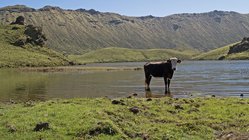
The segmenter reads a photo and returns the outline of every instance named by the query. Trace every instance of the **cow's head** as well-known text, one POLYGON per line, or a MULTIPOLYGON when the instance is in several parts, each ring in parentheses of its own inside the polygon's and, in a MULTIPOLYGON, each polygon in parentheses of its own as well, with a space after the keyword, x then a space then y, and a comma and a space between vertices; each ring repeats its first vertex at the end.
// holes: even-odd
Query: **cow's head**
POLYGON ((176 67, 177 63, 181 63, 181 60, 175 57, 174 58, 170 58, 170 59, 166 61, 170 63, 171 63, 172 67, 172 70, 175 71, 176 69, 176 67))

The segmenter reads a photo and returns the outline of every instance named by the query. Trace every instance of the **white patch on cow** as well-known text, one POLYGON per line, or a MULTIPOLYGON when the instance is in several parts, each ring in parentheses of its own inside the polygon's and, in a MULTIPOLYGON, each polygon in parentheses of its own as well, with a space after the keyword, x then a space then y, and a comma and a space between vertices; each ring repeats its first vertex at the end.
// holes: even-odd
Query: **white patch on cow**
POLYGON ((172 70, 176 70, 176 67, 178 59, 175 57, 174 58, 170 58, 170 59, 172 66, 172 70))

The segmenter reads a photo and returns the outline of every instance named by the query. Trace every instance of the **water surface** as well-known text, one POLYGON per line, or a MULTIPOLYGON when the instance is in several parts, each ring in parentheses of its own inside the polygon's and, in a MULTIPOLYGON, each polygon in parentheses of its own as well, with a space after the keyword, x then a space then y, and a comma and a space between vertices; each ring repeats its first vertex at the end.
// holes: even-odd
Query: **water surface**
MULTIPOLYGON (((30 72, 23 72, 13 69, 2 69, 0 72, 0 101, 7 101, 11 99, 16 100, 45 100, 53 98, 64 98, 87 97, 103 97, 107 96, 112 98, 119 97, 125 97, 136 92, 141 97, 145 97, 144 84, 144 75, 143 71, 116 71, 82 72, 56 72, 52 73, 30 72)), ((171 83, 171 92, 174 97, 179 97, 202 96, 208 95, 227 96, 232 96, 239 97, 242 93, 245 97, 249 96, 249 61, 184 61, 177 66, 177 70, 175 73, 171 83)), ((151 85, 152 94, 160 95, 164 95, 164 83, 162 78, 152 78, 151 85)), ((137 67, 141 67, 146 63, 141 62, 137 63, 108 63, 85 65, 88 66, 101 66, 120 67, 124 66, 137 67)))

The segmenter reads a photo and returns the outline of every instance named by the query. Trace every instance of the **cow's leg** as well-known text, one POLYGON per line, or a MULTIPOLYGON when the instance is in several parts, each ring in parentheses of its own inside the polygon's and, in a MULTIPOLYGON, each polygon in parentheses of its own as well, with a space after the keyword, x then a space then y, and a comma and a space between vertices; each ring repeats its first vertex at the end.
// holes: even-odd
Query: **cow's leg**
POLYGON ((152 96, 152 92, 149 90, 150 91, 146 90, 145 93, 145 97, 147 98, 151 98, 152 96))
POLYGON ((146 91, 150 91, 150 87, 148 86, 150 86, 150 82, 152 77, 151 75, 147 75, 146 73, 145 78, 145 89, 146 91))
POLYGON ((170 93, 170 83, 171 81, 168 77, 167 79, 168 83, 167 81, 168 85, 167 84, 168 87, 168 93, 170 93))
POLYGON ((165 87, 165 94, 169 93, 168 92, 168 79, 165 75, 164 79, 165 87))

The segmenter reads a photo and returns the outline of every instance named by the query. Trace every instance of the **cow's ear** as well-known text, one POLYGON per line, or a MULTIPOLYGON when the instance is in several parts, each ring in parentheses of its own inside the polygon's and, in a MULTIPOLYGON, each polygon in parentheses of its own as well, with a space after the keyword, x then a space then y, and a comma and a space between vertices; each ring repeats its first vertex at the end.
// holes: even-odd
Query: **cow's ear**
POLYGON ((171 63, 171 60, 167 60, 168 63, 171 63))
POLYGON ((177 60, 177 63, 181 63, 181 60, 177 60))

